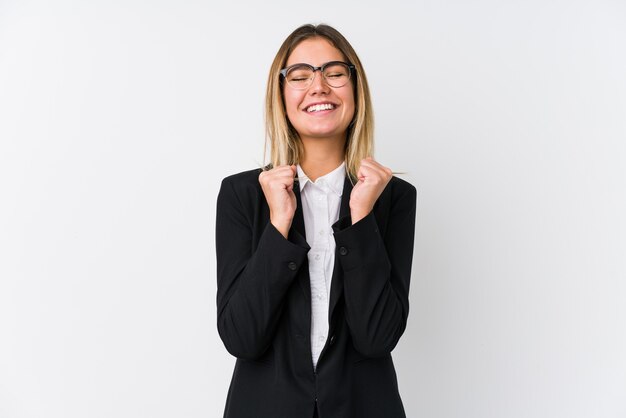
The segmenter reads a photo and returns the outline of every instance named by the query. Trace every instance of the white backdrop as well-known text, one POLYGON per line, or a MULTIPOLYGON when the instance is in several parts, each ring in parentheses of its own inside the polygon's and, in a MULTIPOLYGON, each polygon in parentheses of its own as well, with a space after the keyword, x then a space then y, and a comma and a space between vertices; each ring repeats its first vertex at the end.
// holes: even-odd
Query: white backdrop
POLYGON ((300 24, 326 22, 343 32, 359 53, 369 76, 377 119, 377 159, 399 172, 419 189, 419 200, 409 326, 394 355, 408 417, 449 418, 623 418, 626 414, 626 157, 626 3, 617 0, 417 1, 408 6, 399 1, 225 2, 156 0, 74 1, 0 0, 0 418, 193 418, 221 416, 234 361, 224 349, 216 331, 214 236, 215 199, 222 177, 260 165, 263 152, 263 96, 269 64, 283 39, 300 24))

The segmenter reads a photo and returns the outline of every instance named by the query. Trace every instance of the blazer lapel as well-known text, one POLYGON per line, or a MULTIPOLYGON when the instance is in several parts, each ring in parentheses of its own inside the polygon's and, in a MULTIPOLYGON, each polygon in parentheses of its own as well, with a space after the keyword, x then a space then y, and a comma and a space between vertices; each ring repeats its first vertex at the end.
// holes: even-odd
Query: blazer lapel
MULTIPOLYGON (((335 260, 332 277, 329 307, 329 323, 331 319, 335 308, 343 293, 343 275, 339 266, 339 261, 337 258, 337 251, 335 251, 335 260)), ((345 176, 340 208, 339 219, 343 218, 350 215, 350 211, 349 204, 351 191, 353 187, 350 179, 348 175, 345 176)))
MULTIPOLYGON (((306 239, 306 235, 300 190, 300 186, 298 183, 294 183, 293 189, 297 202, 296 208, 292 222, 292 229, 293 229, 306 239)), ((308 268, 308 258, 305 266, 298 275, 298 281, 304 293, 306 300, 310 302, 311 300, 310 280, 308 268)))

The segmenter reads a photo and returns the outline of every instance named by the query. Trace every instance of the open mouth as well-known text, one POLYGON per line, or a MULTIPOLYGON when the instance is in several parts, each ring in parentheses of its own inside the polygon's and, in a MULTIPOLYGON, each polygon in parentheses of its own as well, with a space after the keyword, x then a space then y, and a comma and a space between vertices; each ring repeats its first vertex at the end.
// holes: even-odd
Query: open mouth
POLYGON ((335 105, 330 103, 325 103, 321 104, 318 104, 312 105, 306 108, 306 111, 309 113, 320 112, 318 111, 333 110, 335 107, 335 105))

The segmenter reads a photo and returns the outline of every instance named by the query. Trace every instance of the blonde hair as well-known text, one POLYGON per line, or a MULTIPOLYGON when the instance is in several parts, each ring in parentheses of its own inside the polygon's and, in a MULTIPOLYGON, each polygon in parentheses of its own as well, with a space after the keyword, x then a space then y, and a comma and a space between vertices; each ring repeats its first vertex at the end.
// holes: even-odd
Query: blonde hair
POLYGON ((365 73, 361 62, 353 48, 341 33, 332 27, 324 24, 316 25, 307 24, 299 27, 286 38, 276 55, 270 69, 267 86, 265 111, 266 127, 266 153, 269 142, 270 154, 270 166, 299 164, 304 152, 303 145, 296 130, 289 121, 285 111, 283 91, 283 81, 279 71, 285 66, 289 56, 299 43, 305 40, 313 38, 322 38, 328 41, 343 54, 349 63, 355 66, 354 76, 350 79, 354 86, 355 110, 353 118, 348 128, 345 149, 346 170, 352 181, 356 181, 358 168, 362 159, 373 155, 373 145, 374 123, 370 93, 365 73))

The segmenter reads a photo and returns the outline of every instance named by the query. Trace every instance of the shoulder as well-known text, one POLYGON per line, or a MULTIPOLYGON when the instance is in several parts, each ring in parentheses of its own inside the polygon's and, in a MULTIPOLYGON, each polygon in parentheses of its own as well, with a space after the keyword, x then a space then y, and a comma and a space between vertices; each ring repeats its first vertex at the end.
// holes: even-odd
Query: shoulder
POLYGON ((238 173, 230 175, 226 177, 222 180, 222 184, 235 185, 254 184, 258 183, 258 179, 259 175, 262 171, 261 167, 256 169, 248 170, 238 173))
POLYGON ((390 186, 395 189, 399 191, 403 191, 412 190, 416 191, 416 188, 410 183, 409 182, 394 175, 391 179, 389 183, 390 186))
POLYGON ((405 180, 395 176, 393 176, 385 189, 379 200, 384 206, 388 207, 391 212, 402 212, 406 211, 415 212, 417 207, 417 189, 412 184, 405 180))
POLYGON ((417 195, 417 189, 412 184, 407 181, 396 176, 392 176, 392 177, 387 186, 387 188, 393 199, 402 198, 407 198, 415 200, 417 195))
POLYGON ((227 176, 222 180, 219 194, 221 198, 235 198, 240 201, 252 198, 257 197, 261 191, 260 185, 258 179, 259 175, 262 171, 261 167, 256 169, 248 170, 227 176))

